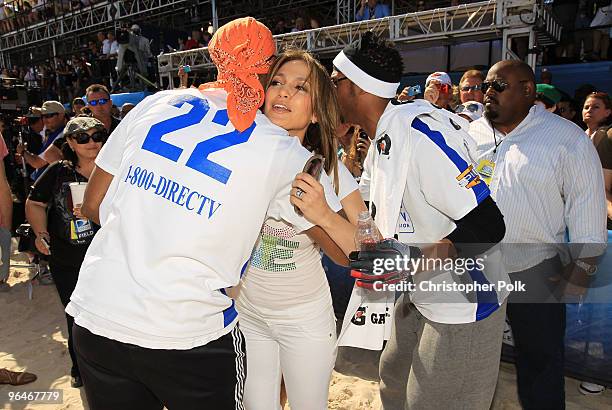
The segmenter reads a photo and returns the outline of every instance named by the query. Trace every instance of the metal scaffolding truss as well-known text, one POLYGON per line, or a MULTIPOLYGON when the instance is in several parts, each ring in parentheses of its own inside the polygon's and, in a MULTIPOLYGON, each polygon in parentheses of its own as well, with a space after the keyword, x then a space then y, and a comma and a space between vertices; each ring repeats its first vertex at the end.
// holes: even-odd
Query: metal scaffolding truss
POLYGON ((356 10, 357 2, 356 0, 337 0, 336 21, 337 24, 341 24, 348 23, 353 21, 356 10))
POLYGON ((154 0, 114 1, 110 0, 102 2, 86 8, 43 21, 19 30, 0 36, 0 52, 9 52, 20 48, 29 47, 38 43, 47 42, 65 36, 82 32, 89 32, 106 27, 112 27, 114 23, 124 20, 135 20, 139 17, 157 15, 195 5, 210 3, 210 0, 154 0))
MULTIPOLYGON (((549 44, 559 41, 561 28, 551 15, 540 5, 538 0, 490 0, 366 21, 350 23, 293 33, 275 36, 278 51, 290 47, 295 47, 308 50, 320 56, 333 55, 349 44, 359 39, 363 33, 370 31, 387 38, 394 43, 424 46, 504 38, 502 54, 507 58, 516 58, 511 49, 512 39, 522 36, 532 36, 532 46, 538 41, 544 41, 541 45, 549 44), (503 33, 510 33, 509 37, 503 33)), ((210 69, 214 67, 206 48, 161 55, 158 59, 160 77, 166 78, 172 88, 172 79, 181 65, 189 65, 194 69, 210 69)), ((535 61, 530 61, 531 65, 535 67, 535 61)))
POLYGON ((330 11, 335 11, 334 5, 337 3, 333 0, 265 0, 253 1, 243 0, 239 1, 235 0, 217 0, 217 6, 219 21, 222 23, 238 17, 251 16, 264 20, 268 18, 293 12, 303 10, 306 8, 317 9, 320 14, 326 14, 330 11))

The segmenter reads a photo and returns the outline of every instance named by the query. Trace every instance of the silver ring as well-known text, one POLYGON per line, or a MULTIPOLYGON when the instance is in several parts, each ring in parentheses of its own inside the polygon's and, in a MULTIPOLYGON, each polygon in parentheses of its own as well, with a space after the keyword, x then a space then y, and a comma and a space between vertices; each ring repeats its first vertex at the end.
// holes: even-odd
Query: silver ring
POLYGON ((304 191, 302 189, 298 188, 297 187, 295 195, 296 197, 301 199, 304 193, 304 191))

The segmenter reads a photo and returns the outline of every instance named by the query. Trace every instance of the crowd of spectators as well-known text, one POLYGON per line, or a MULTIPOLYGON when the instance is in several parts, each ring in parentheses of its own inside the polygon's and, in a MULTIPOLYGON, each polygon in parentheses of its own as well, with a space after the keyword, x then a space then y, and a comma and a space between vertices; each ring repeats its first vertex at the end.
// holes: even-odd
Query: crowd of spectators
POLYGON ((46 19, 56 17, 71 11, 81 10, 94 4, 100 2, 100 0, 9 0, 5 1, 0 1, 0 32, 2 34, 19 29, 46 19))
MULTIPOLYGON (((33 66, 15 66, 11 69, 4 69, 0 75, 0 79, 14 78, 30 87, 40 87, 43 100, 48 99, 71 101, 74 97, 82 95, 89 84, 100 83, 113 90, 117 80, 116 64, 120 48, 115 37, 115 32, 98 32, 69 55, 62 55, 33 66)), ((612 6, 610 0, 555 0, 546 4, 564 27, 562 40, 558 45, 549 47, 544 52, 543 64, 605 60, 609 58, 610 38, 612 31, 612 6)), ((50 17, 95 4, 93 0, 58 1, 48 0, 17 0, 4 2, 0 1, 0 32, 5 33, 50 17)), ((275 35, 319 28, 336 22, 320 18, 316 10, 306 9, 288 13, 268 23, 275 35)), ((389 0, 359 0, 355 5, 354 21, 361 21, 389 16, 392 12, 389 0)), ((213 33, 212 27, 193 29, 189 35, 179 36, 175 49, 182 51, 207 46, 213 33)), ((422 11, 432 8, 468 3, 470 0, 451 0, 447 1, 416 1, 410 4, 410 11, 422 11)), ((571 104, 570 99, 563 95, 562 104, 571 104)))
POLYGON ((53 100, 70 101, 75 97, 84 95, 86 88, 91 84, 100 83, 111 89, 116 84, 118 77, 116 68, 121 49, 113 31, 99 32, 87 40, 86 44, 72 54, 60 56, 37 65, 29 66, 15 66, 10 69, 4 68, 0 74, 0 79, 8 84, 14 82, 23 84, 29 88, 40 88, 42 100, 53 100))
POLYGON ((556 61, 561 62, 596 61, 609 59, 610 37, 612 33, 612 2, 608 0, 555 0, 552 7, 553 13, 563 27, 561 43, 554 49, 556 61))
MULTIPOLYGON (((485 73, 475 69, 471 69, 464 72, 458 84, 453 84, 450 76, 444 72, 434 72, 427 77, 424 91, 422 95, 408 96, 408 86, 398 94, 398 100, 406 100, 421 97, 438 106, 457 113, 466 115, 470 121, 475 120, 474 113, 480 113, 482 117, 484 100, 483 83, 485 79, 485 73)), ((557 114, 581 127, 590 137, 598 127, 612 125, 612 116, 599 119, 590 125, 584 121, 584 116, 590 117, 588 112, 593 109, 593 104, 587 104, 588 98, 594 95, 601 100, 606 109, 610 109, 610 100, 606 93, 610 90, 599 90, 591 84, 584 84, 577 88, 572 95, 554 85, 552 71, 543 67, 540 82, 537 86, 536 95, 536 104, 541 104, 549 111, 557 114)))

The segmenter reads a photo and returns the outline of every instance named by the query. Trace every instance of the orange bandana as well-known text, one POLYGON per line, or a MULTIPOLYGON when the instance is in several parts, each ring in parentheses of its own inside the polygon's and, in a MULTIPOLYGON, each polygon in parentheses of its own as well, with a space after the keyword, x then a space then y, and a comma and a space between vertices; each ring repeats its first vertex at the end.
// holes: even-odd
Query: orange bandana
POLYGON ((208 47, 210 55, 218 70, 217 82, 202 84, 198 89, 223 88, 228 92, 227 106, 229 119, 237 130, 241 132, 248 128, 254 121, 257 110, 263 103, 265 95, 264 89, 259 80, 257 74, 266 74, 269 70, 271 63, 271 58, 277 50, 270 31, 266 26, 251 17, 247 17, 234 20, 221 27, 213 36, 208 47))

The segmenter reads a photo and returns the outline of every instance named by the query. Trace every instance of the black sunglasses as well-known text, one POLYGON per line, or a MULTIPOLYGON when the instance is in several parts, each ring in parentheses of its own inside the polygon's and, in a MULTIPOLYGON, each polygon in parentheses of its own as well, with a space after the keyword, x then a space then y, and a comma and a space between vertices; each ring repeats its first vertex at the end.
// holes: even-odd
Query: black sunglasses
POLYGON ((88 104, 92 106, 100 105, 104 105, 110 100, 107 98, 100 98, 100 99, 88 101, 88 104))
POLYGON ((83 132, 74 134, 70 137, 73 139, 79 144, 84 144, 88 143, 91 139, 96 143, 105 141, 107 137, 107 133, 104 131, 98 131, 91 135, 87 134, 89 133, 83 132))
POLYGON ((493 81, 484 81, 481 85, 481 90, 485 93, 487 92, 489 88, 493 88, 493 90, 500 93, 506 90, 509 86, 509 84, 503 81, 499 80, 495 80, 493 81))
POLYGON ((477 91, 482 89, 482 84, 478 84, 478 85, 469 86, 465 86, 461 87, 461 91, 465 92, 472 91, 477 91))
POLYGON ((45 114, 42 114, 43 119, 44 118, 47 118, 48 119, 53 117, 59 114, 57 113, 49 113, 45 114))
POLYGON ((334 86, 337 87, 339 82, 343 80, 345 80, 349 78, 347 77, 336 78, 338 77, 334 78, 331 79, 331 80, 334 86))

